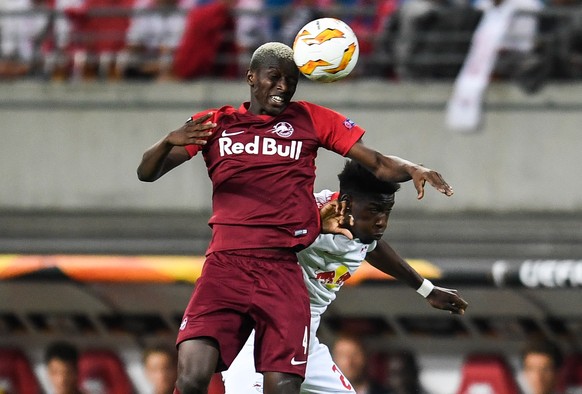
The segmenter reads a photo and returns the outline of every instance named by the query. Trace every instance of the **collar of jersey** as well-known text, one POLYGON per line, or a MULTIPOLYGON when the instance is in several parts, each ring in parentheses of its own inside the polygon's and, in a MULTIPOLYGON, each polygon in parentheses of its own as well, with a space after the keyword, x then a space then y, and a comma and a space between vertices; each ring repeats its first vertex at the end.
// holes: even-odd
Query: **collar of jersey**
POLYGON ((264 120, 269 120, 274 118, 274 116, 261 114, 261 115, 256 114, 248 112, 248 108, 250 107, 250 102, 243 102, 237 111, 242 114, 247 114, 258 117, 264 120))

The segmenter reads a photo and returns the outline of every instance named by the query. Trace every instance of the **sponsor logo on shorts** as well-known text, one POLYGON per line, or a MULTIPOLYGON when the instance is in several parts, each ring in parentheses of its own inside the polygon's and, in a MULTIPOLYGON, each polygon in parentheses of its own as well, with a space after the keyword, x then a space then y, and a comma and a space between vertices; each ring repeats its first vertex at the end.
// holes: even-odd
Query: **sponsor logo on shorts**
POLYGON ((182 321, 180 325, 180 328, 179 328, 181 331, 185 329, 187 324, 188 319, 186 316, 182 321))
POLYGON ((291 360, 291 365, 301 365, 307 363, 307 360, 302 361, 298 361, 294 359, 296 358, 294 356, 291 360))

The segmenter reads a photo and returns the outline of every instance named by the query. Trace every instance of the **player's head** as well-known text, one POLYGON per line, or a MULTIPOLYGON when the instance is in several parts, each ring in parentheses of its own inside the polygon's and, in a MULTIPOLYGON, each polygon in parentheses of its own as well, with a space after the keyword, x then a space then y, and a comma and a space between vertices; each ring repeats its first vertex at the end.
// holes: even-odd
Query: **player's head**
POLYGON ((555 343, 545 340, 531 341, 525 346, 522 352, 522 357, 523 371, 526 382, 530 389, 532 394, 550 394, 555 392, 559 370, 562 366, 563 358, 560 348, 555 343))
POLYGON ((349 228, 354 237, 365 243, 370 243, 381 238, 388 225, 389 216, 395 201, 394 195, 400 187, 398 183, 379 180, 368 170, 357 162, 351 160, 346 162, 343 170, 338 176, 340 183, 340 199, 348 202, 349 213, 353 216, 354 224, 349 228))
POLYGON ((146 376, 152 386, 153 394, 170 394, 173 392, 175 383, 177 378, 177 351, 172 347, 162 345, 158 345, 147 348, 144 352, 143 357, 143 363, 146 376))
POLYGON ((45 355, 45 362, 47 367, 49 380, 52 385, 55 394, 70 394, 78 392, 77 386, 78 378, 78 352, 75 346, 66 342, 56 342, 48 346, 45 355))
POLYGON ((333 360, 348 380, 353 384, 357 385, 361 384, 367 380, 367 353, 364 345, 358 337, 350 334, 340 334, 333 344, 332 351, 333 360))
POLYGON ((401 394, 418 393, 422 391, 420 388, 421 386, 419 378, 419 368, 415 354, 405 350, 403 351, 395 352, 390 355, 388 366, 388 386, 393 394, 401 394))
POLYGON ((251 88, 250 111, 256 114, 263 114, 275 116, 281 113, 289 104, 295 92, 299 77, 299 71, 293 59, 293 50, 287 45, 277 42, 269 42, 256 49, 252 56, 247 74, 247 82, 251 88))

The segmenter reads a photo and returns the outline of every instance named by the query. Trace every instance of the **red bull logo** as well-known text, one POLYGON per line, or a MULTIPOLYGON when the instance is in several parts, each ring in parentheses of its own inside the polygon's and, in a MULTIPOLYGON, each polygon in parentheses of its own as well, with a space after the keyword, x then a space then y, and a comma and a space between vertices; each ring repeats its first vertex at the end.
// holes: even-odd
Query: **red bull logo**
POLYGON ((334 271, 322 271, 316 273, 316 279, 321 283, 327 286, 328 288, 333 287, 341 287, 345 282, 347 280, 351 277, 351 275, 348 270, 342 274, 338 272, 334 271))
POLYGON ((245 153, 252 155, 260 155, 258 154, 269 156, 277 155, 283 157, 288 157, 294 160, 299 160, 303 142, 293 140, 286 144, 278 143, 278 140, 266 137, 261 139, 259 136, 255 136, 253 140, 247 143, 239 142, 234 142, 231 138, 224 136, 218 139, 220 156, 223 157, 229 155, 237 155, 245 153))

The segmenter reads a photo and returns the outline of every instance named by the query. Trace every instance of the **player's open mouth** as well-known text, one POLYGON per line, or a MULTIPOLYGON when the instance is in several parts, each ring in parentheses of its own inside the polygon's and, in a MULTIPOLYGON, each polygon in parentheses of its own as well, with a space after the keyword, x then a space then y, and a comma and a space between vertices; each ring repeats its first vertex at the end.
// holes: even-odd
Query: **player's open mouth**
POLYGON ((286 101, 285 100, 282 96, 274 95, 272 96, 270 96, 271 101, 275 103, 276 104, 282 104, 286 101))

